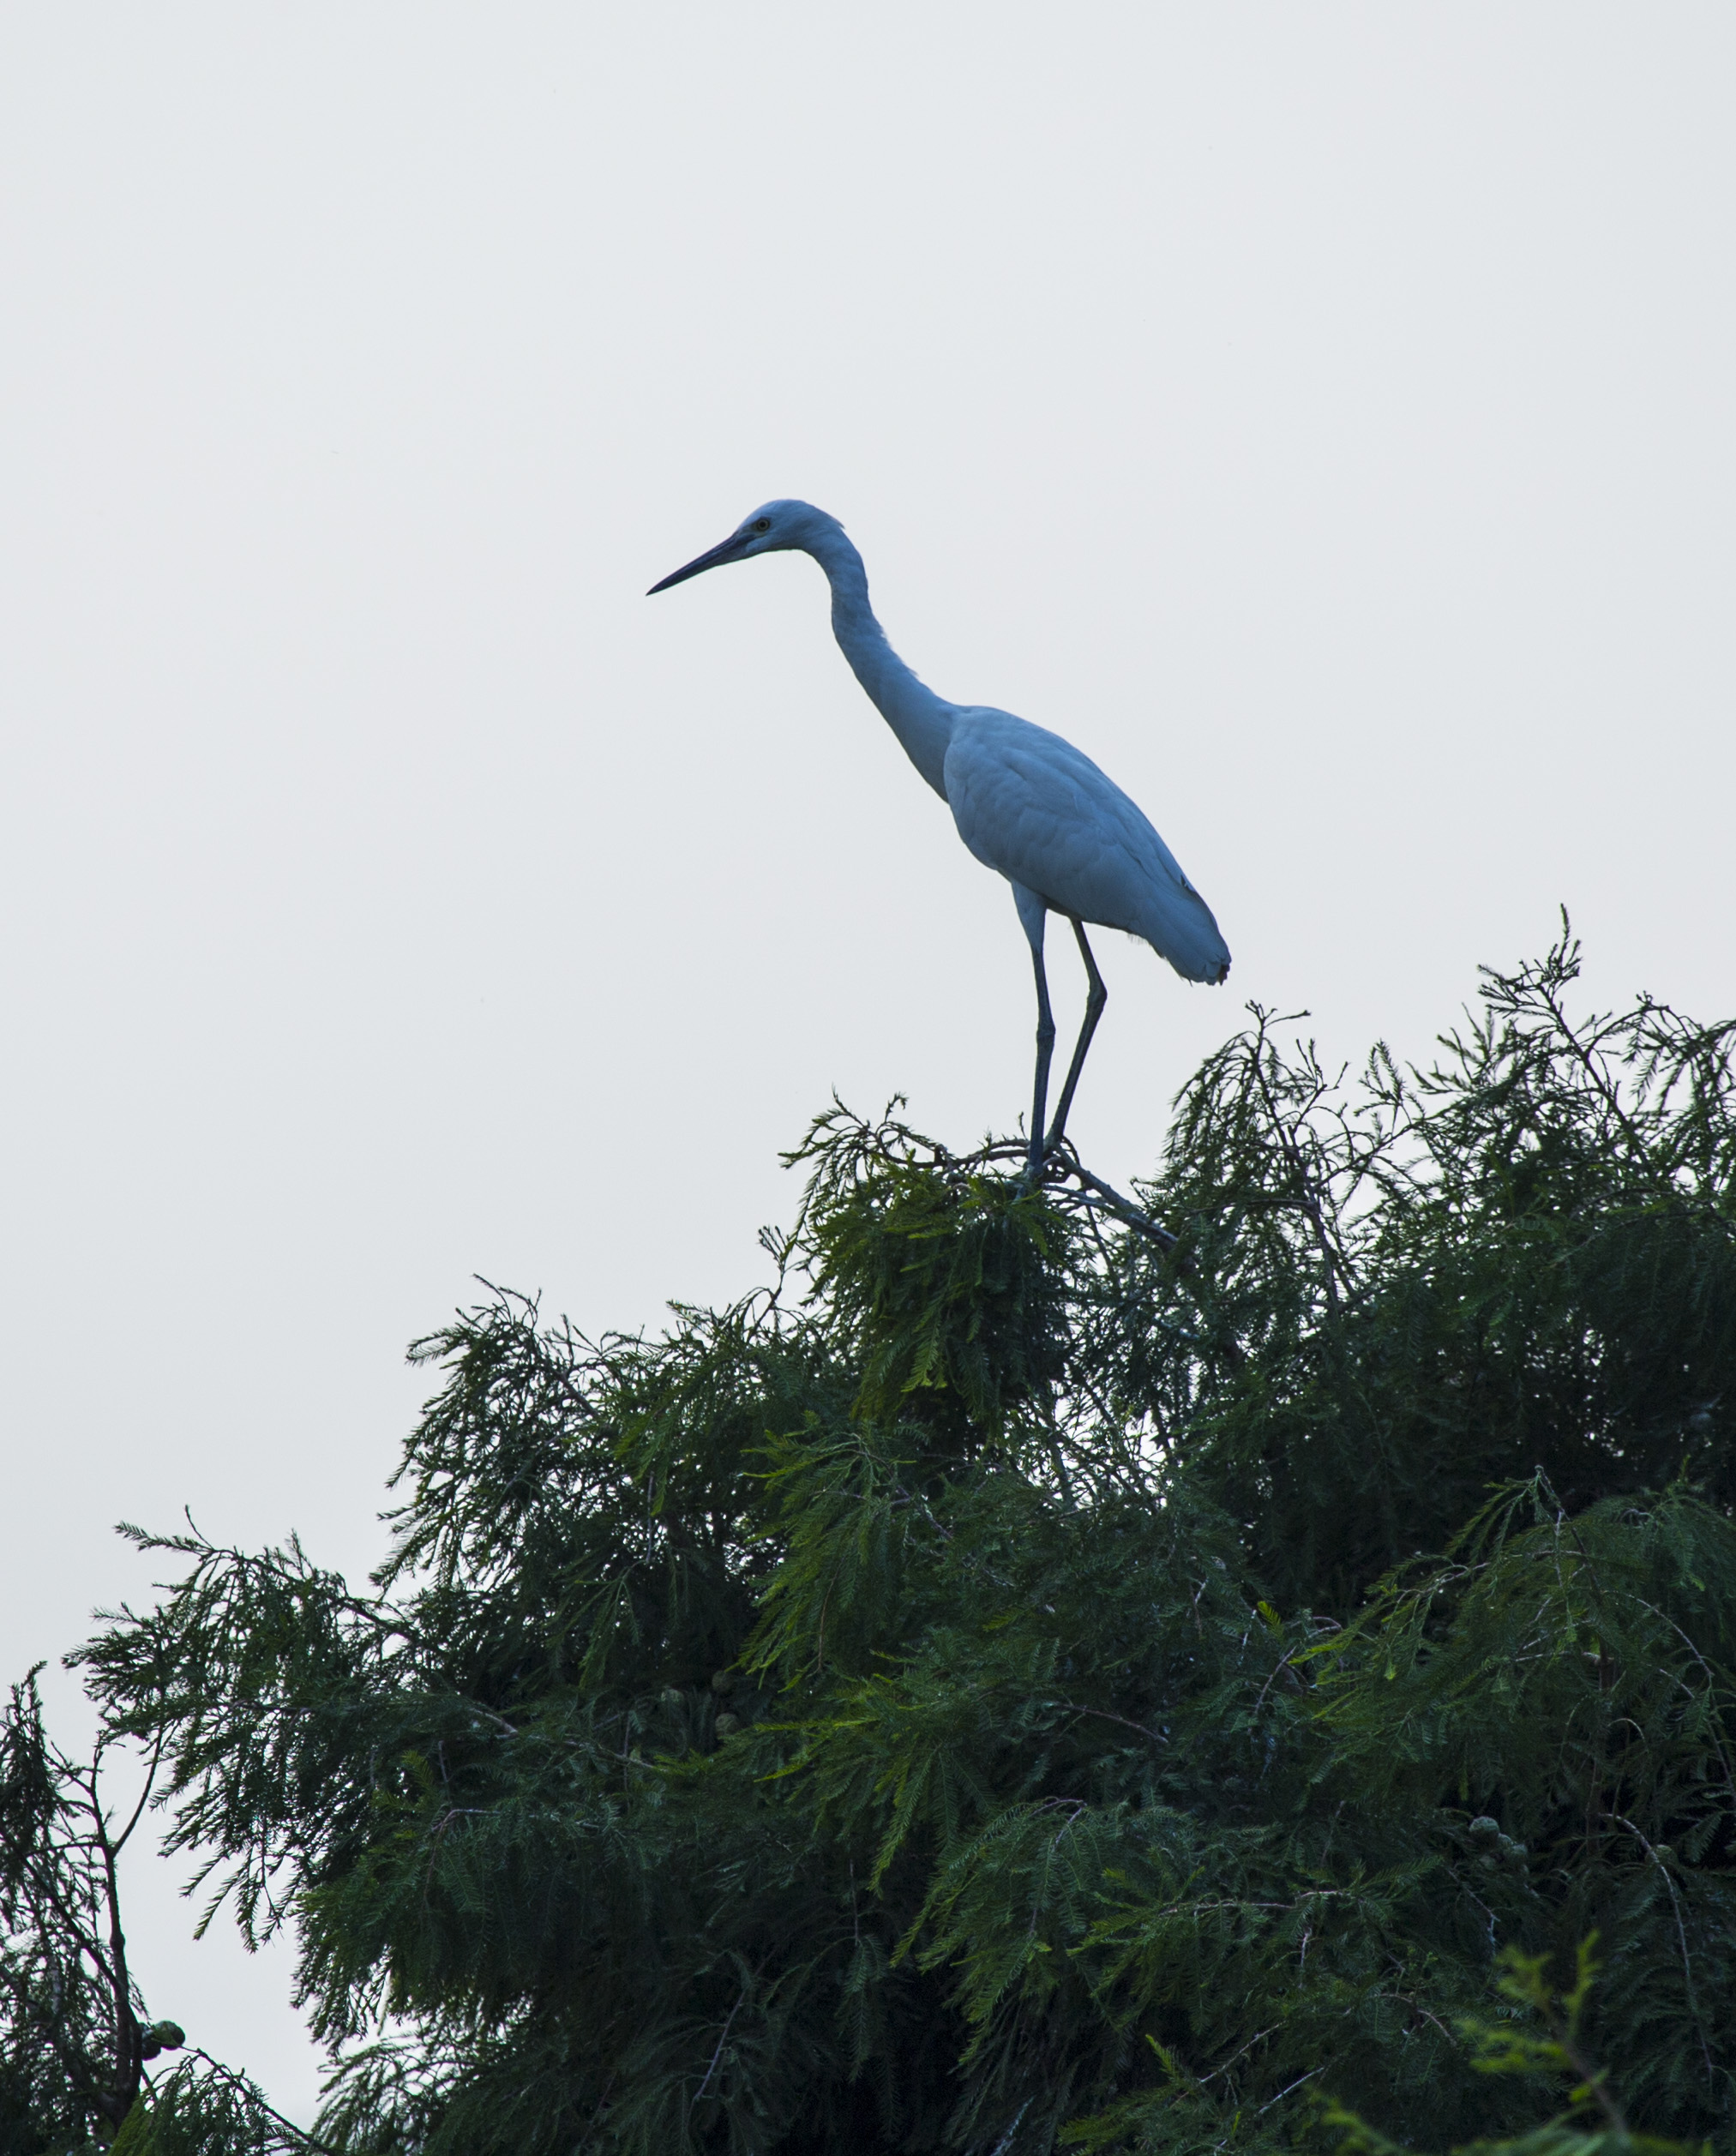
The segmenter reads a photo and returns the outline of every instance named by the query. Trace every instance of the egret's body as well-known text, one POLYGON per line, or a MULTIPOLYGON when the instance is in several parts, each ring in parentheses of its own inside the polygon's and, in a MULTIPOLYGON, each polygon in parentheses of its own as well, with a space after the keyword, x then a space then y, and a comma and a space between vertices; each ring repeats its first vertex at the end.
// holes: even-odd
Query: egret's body
POLYGON ((1084 930, 1087 922, 1123 930, 1145 940, 1186 980, 1217 983, 1227 976, 1231 958, 1212 915, 1141 809, 1087 757, 1060 736, 994 707, 954 705, 934 694, 892 651, 869 604, 866 574, 859 554, 835 519, 804 502, 777 500, 755 511, 727 540, 652 587, 659 592, 713 567, 773 550, 805 550, 819 562, 832 586, 833 633, 858 679, 928 784, 947 802, 961 838, 975 857, 1007 879, 1032 952, 1038 1001, 1037 1066, 1030 1138, 1030 1168, 1060 1140, 1089 1044, 1107 997, 1084 930), (1044 1137, 1043 1119, 1054 1032, 1043 961, 1044 920, 1051 910, 1072 921, 1090 982, 1086 1015, 1053 1124, 1044 1137))

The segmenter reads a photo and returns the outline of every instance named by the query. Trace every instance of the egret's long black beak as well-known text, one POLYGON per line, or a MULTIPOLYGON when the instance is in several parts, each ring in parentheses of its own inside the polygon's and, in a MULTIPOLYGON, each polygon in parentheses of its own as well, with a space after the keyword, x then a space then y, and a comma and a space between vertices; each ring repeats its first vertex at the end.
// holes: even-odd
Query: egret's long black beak
POLYGON ((741 558, 748 539, 742 534, 736 533, 676 571, 649 589, 647 596, 655 595, 714 567, 741 558))

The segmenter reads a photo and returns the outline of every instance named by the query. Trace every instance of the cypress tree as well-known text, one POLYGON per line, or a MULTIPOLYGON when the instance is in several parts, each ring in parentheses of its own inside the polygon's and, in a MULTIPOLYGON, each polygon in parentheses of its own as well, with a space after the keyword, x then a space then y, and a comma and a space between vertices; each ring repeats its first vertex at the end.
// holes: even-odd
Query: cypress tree
MULTIPOLYGON (((1261 1012, 1181 1096, 1163 1162, 1130 1209, 1063 1159, 1039 1186, 1009 1173, 1005 1148, 961 1157, 905 1126, 828 1112, 792 1158, 808 1180, 794 1230, 767 1240, 776 1282, 721 1312, 678 1307, 661 1335, 588 1337, 496 1292, 414 1349, 437 1384, 397 1473, 392 1558, 357 1588, 307 1555, 129 1530, 177 1573, 156 1606, 114 1617, 81 1655, 108 1731, 163 1748, 171 1835, 249 1938, 293 1928, 305 2005, 335 2062, 319 2144, 435 2156, 1098 2150, 1641 2147, 1643 2135, 1736 2146, 1736 1478, 1731 1026, 1700 1027, 1649 1000, 1607 1017, 1571 1012, 1578 951, 1566 934, 1541 962, 1486 979, 1481 1007, 1419 1072, 1379 1051, 1349 1080, 1261 1012)), ((135 2151, 271 2145, 274 2127, 236 2078, 195 2061, 147 2088, 125 2131, 135 2151)))

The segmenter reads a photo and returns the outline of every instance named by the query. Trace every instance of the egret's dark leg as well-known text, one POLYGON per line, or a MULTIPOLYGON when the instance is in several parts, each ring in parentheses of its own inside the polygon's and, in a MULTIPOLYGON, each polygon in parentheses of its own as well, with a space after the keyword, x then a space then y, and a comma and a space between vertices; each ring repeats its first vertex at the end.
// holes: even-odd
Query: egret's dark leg
POLYGON ((1043 950, 1048 906, 1041 895, 1014 881, 1011 886, 1016 907, 1032 954, 1038 1010, 1035 1086, 1025 1177, 1034 1180, 1041 1169, 1044 1154, 1043 1136, 1048 1083, 1055 1032, 1048 988, 1043 950))
POLYGON ((1097 969, 1080 919, 1070 916, 1090 982, 1084 1020, 1053 1123, 1044 1141, 1044 1152, 1053 1150, 1061 1138, 1090 1044, 1107 1000, 1107 990, 1097 969))
POLYGON ((1033 943, 1032 952, 1038 1009, 1034 1100, 1030 1128, 1030 1147, 1026 1174, 1035 1179, 1041 1170, 1045 1150, 1043 1132, 1048 1078, 1055 1032, 1048 990, 1042 944, 1033 943))

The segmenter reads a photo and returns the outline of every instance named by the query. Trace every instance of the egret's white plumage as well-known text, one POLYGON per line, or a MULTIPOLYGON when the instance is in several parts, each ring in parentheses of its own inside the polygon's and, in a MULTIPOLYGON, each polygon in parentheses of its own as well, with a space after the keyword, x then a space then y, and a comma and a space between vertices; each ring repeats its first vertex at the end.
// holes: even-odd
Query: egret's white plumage
POLYGON ((1212 916, 1144 814, 1084 754, 1049 730, 995 709, 965 707, 958 712, 944 764, 945 790, 960 837, 977 859, 1039 896, 1054 912, 1140 935, 1190 981, 1216 983, 1226 976, 1230 957, 1212 916))
POLYGON ((1107 996, 1083 929, 1086 922, 1123 930, 1146 940, 1190 982, 1222 982, 1231 958, 1212 915, 1142 810, 1088 758, 1058 735, 993 707, 954 705, 935 695, 892 651, 870 606, 862 560, 836 519, 805 502, 781 499, 762 505, 724 542, 652 587, 657 592, 714 567, 774 550, 805 550, 819 562, 832 586, 833 631, 855 673, 928 784, 947 801, 961 838, 975 857, 1007 878, 1033 953, 1039 1012, 1037 1070, 1030 1146, 1033 1169, 1060 1138, 1089 1044, 1107 996), (1043 1113, 1054 1036, 1043 959, 1044 918, 1051 910, 1071 920, 1090 981, 1086 1016, 1053 1125, 1043 1137, 1043 1113))

